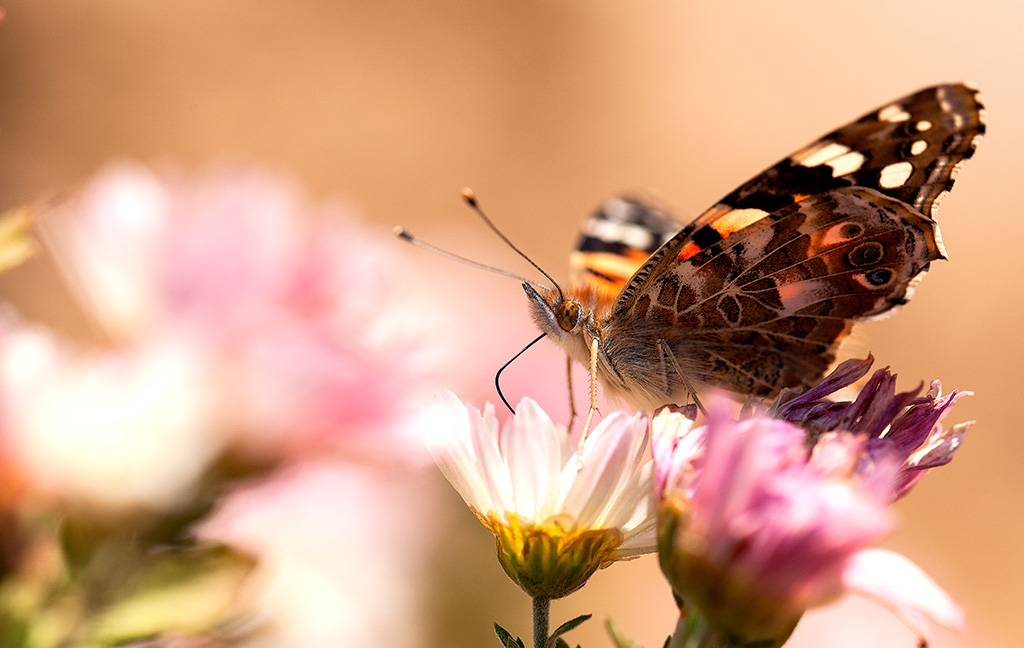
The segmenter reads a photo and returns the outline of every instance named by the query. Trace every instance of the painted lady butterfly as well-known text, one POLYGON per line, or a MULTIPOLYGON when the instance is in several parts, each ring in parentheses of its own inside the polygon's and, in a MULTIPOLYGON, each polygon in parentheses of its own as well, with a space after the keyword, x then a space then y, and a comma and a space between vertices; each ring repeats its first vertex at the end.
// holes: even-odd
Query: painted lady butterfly
POLYGON ((682 229, 661 212, 635 200, 611 199, 586 223, 577 253, 573 255, 570 287, 549 289, 524 282, 534 319, 543 333, 591 371, 592 390, 599 379, 609 395, 641 409, 684 400, 711 385, 739 393, 770 397, 783 388, 814 384, 825 373, 855 321, 873 318, 904 304, 933 260, 946 258, 933 213, 963 162, 971 157, 986 126, 976 89, 954 83, 925 89, 882 107, 814 142, 748 181, 682 229))

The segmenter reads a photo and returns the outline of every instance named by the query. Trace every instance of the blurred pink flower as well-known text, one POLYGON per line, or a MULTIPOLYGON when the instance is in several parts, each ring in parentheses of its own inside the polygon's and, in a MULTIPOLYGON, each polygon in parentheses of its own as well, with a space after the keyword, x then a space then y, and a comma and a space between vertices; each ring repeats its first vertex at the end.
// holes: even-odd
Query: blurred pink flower
POLYGON ((339 207, 309 207, 291 181, 260 169, 224 168, 193 179, 170 173, 158 175, 141 166, 119 165, 102 172, 77 198, 44 222, 44 235, 77 291, 116 346, 128 347, 166 337, 183 341, 207 362, 216 393, 218 427, 238 435, 242 450, 255 453, 304 452, 308 445, 337 444, 370 451, 391 434, 391 452, 410 445, 396 442, 412 397, 428 398, 422 379, 429 369, 423 358, 425 331, 417 327, 415 304, 396 299, 398 286, 409 278, 395 274, 394 243, 387 234, 370 232, 339 207))
POLYGON ((687 608, 696 609, 719 637, 745 645, 781 646, 806 609, 833 601, 847 591, 862 594, 890 608, 921 637, 927 636, 928 621, 955 628, 962 624, 962 614, 950 598, 915 565, 897 553, 871 548, 894 527, 888 509, 901 463, 894 458, 880 458, 862 471, 868 437, 826 432, 809 451, 806 432, 789 423, 759 415, 736 422, 723 413, 722 403, 714 403, 706 426, 694 427, 692 419, 664 408, 654 420, 654 454, 659 512, 659 548, 663 570, 687 608))
POLYGON ((4 428, 41 484, 109 505, 166 507, 187 493, 213 459, 225 451, 258 465, 325 451, 369 461, 423 461, 427 455, 409 422, 434 389, 427 377, 440 375, 446 361, 433 350, 432 335, 455 315, 430 307, 416 294, 428 292, 400 262, 397 243, 388 233, 370 231, 339 206, 310 207, 293 183, 265 170, 231 167, 192 177, 172 172, 156 173, 140 165, 120 164, 102 171, 79 195, 40 216, 43 240, 108 343, 95 349, 79 349, 9 318, 0 332, 0 399, 4 428))

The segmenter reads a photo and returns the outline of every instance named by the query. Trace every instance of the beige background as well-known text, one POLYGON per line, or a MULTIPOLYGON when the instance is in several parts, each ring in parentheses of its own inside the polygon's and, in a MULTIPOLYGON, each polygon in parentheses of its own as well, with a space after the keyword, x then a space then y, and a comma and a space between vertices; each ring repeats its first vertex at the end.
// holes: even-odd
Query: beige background
MULTIPOLYGON (((200 0, 161 3, 130 0, 5 0, 0 32, 0 208, 73 188, 111 158, 169 159, 196 166, 224 158, 267 162, 295 175, 317 197, 338 196, 352 201, 370 221, 388 227, 401 222, 429 239, 502 266, 527 270, 489 240, 458 200, 458 189, 469 184, 509 235, 559 277, 580 220, 607 195, 626 190, 648 190, 688 219, 751 175, 819 135, 889 100, 935 82, 970 79, 983 88, 990 132, 939 213, 951 261, 934 267, 911 305, 896 318, 861 327, 855 343, 903 375, 902 387, 935 377, 978 394, 957 407, 955 420, 979 420, 955 464, 929 477, 899 509, 903 525, 887 545, 910 554, 966 606, 970 625, 965 635, 940 634, 934 646, 1015 646, 1024 634, 1024 525, 1021 515, 1024 398, 1021 394, 1024 243, 1022 176, 1024 169, 1024 4, 1004 2, 651 2, 379 2, 200 0)), ((494 619, 525 635, 528 602, 507 583, 490 554, 490 540, 437 476, 438 488, 452 505, 438 520, 454 528, 431 570, 440 579, 451 578, 447 565, 473 577, 457 587, 438 579, 437 600, 426 610, 435 645, 486 645, 494 619)), ((587 611, 615 614, 625 632, 654 647, 671 628, 671 603, 651 559, 601 573, 584 592, 554 606, 556 620, 587 611)), ((4 278, 0 288, 30 315, 64 323, 68 314, 52 298, 45 270, 31 265, 4 278)), ((522 294, 513 281, 474 282, 507 298, 508 310, 479 316, 481 328, 492 318, 522 317, 522 294)), ((867 623, 829 646, 859 646, 889 619, 882 613, 856 607, 867 623)), ((589 646, 608 645, 595 621, 572 638, 589 646)), ((803 629, 843 634, 835 620, 811 621, 803 629)), ((912 638, 897 631, 895 645, 912 646, 912 638)))

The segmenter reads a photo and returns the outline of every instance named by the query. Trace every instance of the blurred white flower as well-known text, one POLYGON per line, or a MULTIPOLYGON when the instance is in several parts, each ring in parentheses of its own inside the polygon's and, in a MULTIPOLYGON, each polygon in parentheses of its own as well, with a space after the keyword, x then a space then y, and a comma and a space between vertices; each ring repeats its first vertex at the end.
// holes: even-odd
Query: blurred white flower
POLYGON ((89 356, 75 356, 42 329, 24 329, 0 338, 0 384, 4 405, 4 426, 21 468, 33 482, 55 496, 73 494, 103 506, 166 509, 189 494, 192 486, 221 448, 223 439, 210 428, 213 390, 203 364, 190 347, 163 338, 147 346, 89 356))

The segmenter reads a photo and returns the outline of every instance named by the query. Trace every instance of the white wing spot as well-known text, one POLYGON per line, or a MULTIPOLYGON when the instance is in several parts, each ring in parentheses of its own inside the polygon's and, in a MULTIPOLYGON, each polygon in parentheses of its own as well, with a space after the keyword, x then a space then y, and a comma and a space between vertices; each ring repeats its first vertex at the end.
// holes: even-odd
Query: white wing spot
POLYGON ((925 120, 919 120, 915 125, 916 130, 919 132, 924 132, 930 130, 932 127, 932 122, 925 120))
POLYGON ((754 208, 745 208, 736 210, 728 213, 711 224, 714 229, 723 236, 727 236, 746 227, 751 224, 760 220, 769 214, 766 211, 754 208))
POLYGON ((910 162, 902 161, 887 166, 882 169, 879 180, 879 185, 883 188, 894 188, 902 186, 909 178, 913 171, 913 166, 910 162))
POLYGON ((823 141, 816 144, 793 155, 790 160, 805 167, 811 167, 820 165, 826 163, 830 160, 850 152, 850 148, 839 143, 823 141))
POLYGON ((824 141, 816 144, 795 154, 790 158, 792 162, 808 167, 827 165, 831 167, 833 177, 838 177, 845 174, 851 173, 859 169, 865 160, 865 156, 845 145, 833 142, 824 141))
POLYGON ((861 168, 865 159, 864 155, 855 151, 851 151, 843 155, 832 160, 826 163, 833 168, 832 173, 833 177, 837 177, 854 172, 861 168))
POLYGON ((878 111, 878 119, 887 122, 901 122, 909 120, 912 116, 898 104, 891 104, 878 111))
POLYGON ((910 153, 915 156, 919 155, 924 152, 927 148, 928 144, 925 140, 916 140, 911 144, 910 153))
POLYGON ((603 211, 608 215, 610 220, 619 221, 627 221, 631 210, 629 203, 622 199, 615 197, 607 200, 603 206, 603 211))

